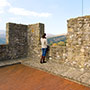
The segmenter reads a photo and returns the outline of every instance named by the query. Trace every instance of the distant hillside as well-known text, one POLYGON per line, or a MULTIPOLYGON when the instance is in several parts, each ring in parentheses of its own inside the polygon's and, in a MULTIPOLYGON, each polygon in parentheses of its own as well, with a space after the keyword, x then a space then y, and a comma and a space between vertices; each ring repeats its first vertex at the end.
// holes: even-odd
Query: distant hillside
POLYGON ((66 40, 66 35, 59 35, 61 36, 56 36, 49 38, 47 38, 48 44, 51 45, 51 44, 61 42, 59 41, 65 42, 66 40))
MULTIPOLYGON (((54 36, 56 35, 51 34, 47 34, 47 40, 49 45, 52 45, 54 43, 59 43, 60 41, 65 42, 66 40, 66 35, 65 34, 54 36)), ((5 44, 6 42, 6 34, 5 30, 0 30, 0 44, 5 44)))
POLYGON ((47 39, 48 38, 56 36, 55 35, 47 33, 46 37, 47 35, 47 39))

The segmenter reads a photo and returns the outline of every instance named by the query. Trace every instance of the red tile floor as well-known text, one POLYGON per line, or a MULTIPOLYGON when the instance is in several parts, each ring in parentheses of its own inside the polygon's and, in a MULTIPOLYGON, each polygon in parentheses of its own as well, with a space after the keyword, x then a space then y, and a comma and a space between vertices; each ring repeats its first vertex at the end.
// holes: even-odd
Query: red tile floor
POLYGON ((0 68, 0 90, 90 90, 90 88, 88 87, 83 86, 74 82, 72 82, 61 77, 61 78, 57 76, 52 75, 48 73, 35 69, 31 68, 27 66, 25 66, 21 64, 16 64, 18 65, 14 65, 0 68))

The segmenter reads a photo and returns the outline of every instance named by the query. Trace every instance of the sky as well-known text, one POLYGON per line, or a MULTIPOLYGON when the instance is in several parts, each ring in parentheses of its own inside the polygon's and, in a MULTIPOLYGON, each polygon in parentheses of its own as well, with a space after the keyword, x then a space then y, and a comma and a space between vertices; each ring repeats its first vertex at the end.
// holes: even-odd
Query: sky
MULTIPOLYGON (((79 16, 82 16, 82 4, 82 0, 0 0, 0 30, 6 30, 6 23, 10 22, 20 24, 26 24, 26 25, 30 24, 41 23, 45 24, 45 32, 48 33, 56 35, 60 34, 67 33, 67 20, 69 20, 71 18, 75 18, 79 16)), ((83 15, 90 15, 90 0, 83 0, 84 2, 84 10, 83 8, 84 13, 83 15)))

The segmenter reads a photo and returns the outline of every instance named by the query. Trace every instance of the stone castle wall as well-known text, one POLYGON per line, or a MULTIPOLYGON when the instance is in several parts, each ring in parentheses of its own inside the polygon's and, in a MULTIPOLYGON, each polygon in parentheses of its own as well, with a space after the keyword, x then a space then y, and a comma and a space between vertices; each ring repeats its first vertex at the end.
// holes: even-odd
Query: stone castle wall
POLYGON ((40 48, 40 37, 43 35, 44 31, 44 24, 38 23, 36 24, 26 25, 11 23, 7 23, 6 26, 6 44, 2 45, 0 45, 0 60, 6 60, 15 59, 29 57, 34 57, 32 56, 36 57, 34 56, 40 53, 37 51, 41 48, 38 49, 39 46, 40 48))
POLYGON ((27 56, 27 48, 28 50, 27 41, 27 27, 28 29, 27 25, 24 25, 12 23, 7 23, 6 28, 6 43, 8 44, 4 45, 0 45, 0 60, 4 60, 13 59, 22 58, 27 56))
POLYGON ((51 60, 58 63, 63 62, 65 62, 66 58, 67 58, 66 54, 67 50, 66 52, 66 46, 53 46, 51 47, 50 48, 49 55, 51 60))
MULTIPOLYGON (((46 55, 46 61, 50 60, 51 61, 57 63, 65 62, 65 61, 67 57, 66 50, 66 46, 51 46, 49 50, 46 55)), ((34 60, 38 60, 39 59, 40 60, 42 54, 41 45, 40 45, 37 47, 33 48, 31 52, 33 53, 31 55, 29 52, 29 57, 30 57, 34 60)))
POLYGON ((68 63, 73 66, 82 68, 86 68, 90 66, 90 16, 83 16, 85 17, 80 17, 68 20, 68 27, 67 42, 67 56, 68 54, 67 61, 68 63))
MULTIPOLYGON (((45 26, 44 28, 44 24, 38 23, 36 24, 24 25, 12 23, 7 23, 6 28, 7 29, 6 32, 6 38, 7 44, 5 45, 0 45, 0 60, 16 59, 21 58, 27 57, 36 58, 40 59, 42 53, 41 50, 40 39, 42 36, 44 32, 45 26)), ((49 58, 53 61, 58 62, 62 61, 67 57, 65 56, 66 48, 64 47, 50 47, 50 51, 47 54, 47 58, 45 59, 49 59, 49 58)))
MULTIPOLYGON (((62 46, 50 47, 50 50, 47 55, 47 58, 53 60, 51 61, 59 62, 63 61, 64 62, 75 67, 83 68, 87 68, 90 67, 90 16, 86 16, 84 17, 80 17, 68 20, 68 25, 67 42, 66 46, 62 46)), ((28 25, 24 25, 12 23, 8 23, 7 25, 7 29, 6 34, 7 34, 6 38, 7 44, 5 45, 0 45, 0 60, 14 59, 28 57, 34 58, 36 61, 36 58, 40 59, 41 55, 41 50, 40 39, 44 32, 44 24, 39 23, 35 24, 28 25)))
POLYGON ((9 51, 9 46, 4 44, 5 45, 0 45, 0 60, 3 60, 10 59, 9 54, 7 53, 11 53, 9 51))
POLYGON ((28 47, 29 45, 28 52, 28 56, 33 57, 34 57, 34 58, 38 56, 39 52, 37 51, 40 51, 40 39, 41 37, 44 33, 44 24, 38 23, 36 24, 34 24, 28 25, 28 47))

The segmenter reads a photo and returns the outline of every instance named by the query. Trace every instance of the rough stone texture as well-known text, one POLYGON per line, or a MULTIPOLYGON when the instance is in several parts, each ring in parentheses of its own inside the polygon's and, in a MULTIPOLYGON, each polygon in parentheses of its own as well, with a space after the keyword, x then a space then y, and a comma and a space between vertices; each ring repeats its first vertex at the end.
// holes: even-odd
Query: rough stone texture
POLYGON ((65 62, 66 58, 67 58, 66 53, 66 46, 53 46, 51 47, 50 48, 49 55, 49 59, 51 59, 51 60, 59 63, 60 62, 65 62))
POLYGON ((5 45, 0 45, 0 60, 6 60, 8 58, 9 59, 8 53, 9 51, 9 46, 4 44, 5 45))
POLYGON ((85 17, 80 17, 73 19, 68 20, 68 27, 67 42, 67 57, 66 62, 68 62, 68 64, 69 64, 76 67, 83 68, 89 68, 90 66, 90 62, 89 64, 90 60, 90 16, 83 16, 85 17))
POLYGON ((0 60, 6 60, 15 59, 29 57, 34 57, 35 59, 35 56, 39 56, 40 58, 40 54, 39 52, 41 51, 40 40, 40 39, 44 32, 44 24, 38 23, 36 24, 26 25, 11 23, 7 23, 6 28, 6 43, 8 44, 4 45, 0 45, 0 54, 1 52, 0 56, 0 60))
MULTIPOLYGON (((39 60, 40 58, 42 53, 41 50, 40 39, 44 32, 44 24, 39 23, 35 24, 28 25, 24 25, 12 23, 7 23, 7 27, 6 36, 7 45, 1 45, 0 48, 0 53, 1 51, 0 57, 1 55, 0 60, 4 60, 15 59, 26 57, 30 57, 35 58, 36 56, 39 60)), ((47 54, 46 60, 47 58, 47 60, 50 59, 55 62, 62 62, 63 60, 63 63, 66 58, 66 47, 62 46, 61 47, 59 46, 56 47, 50 47, 50 49, 48 53, 47 54)))
POLYGON ((38 56, 40 51, 40 39, 44 33, 44 24, 38 23, 36 24, 34 24, 28 25, 28 47, 29 45, 28 52, 28 56, 33 58, 34 56, 34 58, 38 56))
MULTIPOLYGON (((61 46, 54 46, 50 47, 50 48, 46 55, 46 61, 51 60, 53 62, 60 63, 61 62, 65 62, 65 60, 67 57, 66 51, 66 47, 64 46, 59 47, 61 46)), ((29 56, 27 57, 30 57, 34 59, 35 60, 40 59, 38 60, 40 60, 42 54, 41 45, 38 45, 38 47, 33 47, 33 48, 32 50, 30 45, 29 52, 29 56), (31 52, 30 53, 30 51, 31 51, 31 52), (35 58, 36 58, 37 59, 35 59, 35 58)))
POLYGON ((27 42, 27 25, 24 25, 12 23, 7 23, 6 30, 7 28, 6 33, 6 37, 7 45, 0 45, 0 60, 7 60, 12 59, 23 58, 27 56, 27 51, 28 47, 27 42))
POLYGON ((27 42, 27 25, 16 24, 8 23, 10 24, 6 24, 10 26, 8 27, 9 31, 9 46, 11 49, 12 55, 10 56, 14 59, 15 58, 20 58, 28 56, 27 55, 27 51, 28 47, 27 42))

